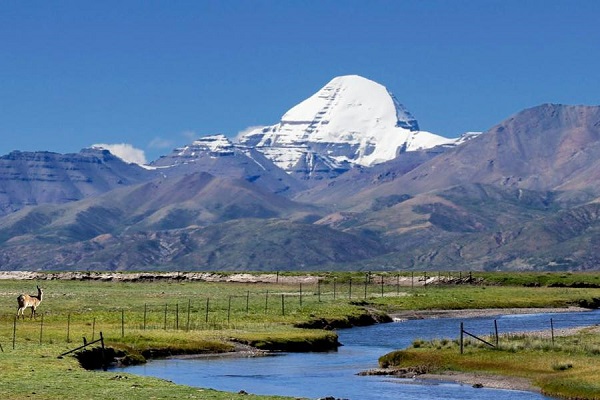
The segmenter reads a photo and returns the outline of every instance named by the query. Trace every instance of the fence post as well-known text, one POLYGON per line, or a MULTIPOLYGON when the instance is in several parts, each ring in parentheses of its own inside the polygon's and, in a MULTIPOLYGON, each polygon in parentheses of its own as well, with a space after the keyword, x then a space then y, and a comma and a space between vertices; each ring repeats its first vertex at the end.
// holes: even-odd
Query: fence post
POLYGON ((414 271, 411 271, 411 288, 414 288, 414 271))
POLYGON ((398 272, 397 277, 397 296, 399 296, 400 292, 400 275, 398 272))
POLYGON ((282 315, 285 315, 285 299, 284 301, 285 296, 283 293, 281 296, 281 303, 282 315))
POLYGON ((179 305, 180 304, 176 303, 176 330, 179 330, 179 305))
POLYGON ((497 321, 495 318, 494 322, 495 334, 495 343, 496 347, 498 347, 499 341, 498 328, 497 321))
POLYGON ((349 278, 349 299, 353 298, 352 297, 352 278, 349 278))
POLYGON ((206 307, 205 322, 208 323, 209 313, 209 304, 210 298, 207 298, 206 307))
POLYGON ((14 317, 13 330, 13 335, 12 346, 13 350, 15 349, 16 335, 16 328, 17 316, 14 317))
POLYGON ((44 319, 44 315, 43 312, 41 316, 40 329, 40 340, 39 338, 40 345, 42 344, 43 332, 43 325, 44 319))
POLYGON ((462 321, 460 324, 460 354, 462 355, 464 351, 464 324, 462 321))
POLYGON ((317 290, 318 298, 318 302, 321 302, 321 281, 322 280, 318 279, 317 284, 317 290))
POLYGON ((231 306, 231 300, 232 296, 230 295, 228 299, 228 306, 227 321, 229 324, 230 320, 231 306))
POLYGON ((300 307, 302 307, 302 283, 300 283, 300 289, 299 287, 300 293, 299 291, 300 297, 299 296, 300 307))
POLYGON ((169 305, 165 304, 164 313, 164 330, 168 329, 167 328, 167 310, 168 306, 169 305))
POLYGON ((384 297, 384 278, 382 274, 381 277, 381 297, 384 297))
POLYGON ((189 331, 190 327, 190 321, 191 303, 191 299, 188 299, 187 317, 186 330, 187 331, 189 331))
POLYGON ((95 331, 96 317, 93 318, 92 331, 92 341, 94 341, 95 337, 95 331))
POLYGON ((101 352, 103 368, 104 371, 107 371, 107 364, 105 354, 105 347, 104 343, 103 334, 101 330, 100 332, 101 350, 101 352))
POLYGON ((551 317, 550 321, 551 325, 551 338, 552 344, 554 347, 554 329, 553 320, 551 317))
POLYGON ((122 337, 124 337, 124 309, 122 309, 121 312, 121 329, 122 337))
POLYGON ((368 272, 365 276, 364 287, 364 299, 368 298, 367 297, 367 292, 369 276, 369 274, 368 272))
POLYGON ((249 314, 249 304, 250 292, 248 289, 246 297, 246 314, 249 314))
POLYGON ((68 314, 67 327, 67 343, 70 343, 70 313, 68 314))
POLYGON ((268 311, 268 302, 269 292, 267 289, 266 293, 265 302, 265 315, 268 311))
POLYGON ((335 276, 333 279, 333 298, 335 301, 336 297, 336 287, 337 279, 335 276))

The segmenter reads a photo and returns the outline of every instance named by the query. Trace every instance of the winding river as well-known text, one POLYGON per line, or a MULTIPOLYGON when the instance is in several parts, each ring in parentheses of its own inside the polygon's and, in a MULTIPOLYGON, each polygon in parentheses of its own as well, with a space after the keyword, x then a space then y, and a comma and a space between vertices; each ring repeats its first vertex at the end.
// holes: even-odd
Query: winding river
POLYGON ((525 314, 470 318, 445 318, 413 320, 342 330, 338 331, 340 342, 344 344, 337 352, 319 353, 287 353, 270 357, 239 358, 223 357, 184 359, 173 358, 151 361, 144 365, 125 368, 126 372, 163 378, 181 384, 233 392, 244 391, 255 394, 276 395, 309 398, 332 396, 339 398, 368 400, 373 399, 395 399, 412 400, 433 399, 480 400, 493 396, 495 400, 528 400, 551 399, 538 393, 482 388, 477 389, 467 385, 439 381, 424 381, 381 376, 356 376, 358 372, 377 367, 378 357, 393 350, 408 347, 414 339, 458 338, 460 322, 464 322, 465 330, 477 335, 492 334, 496 319, 500 333, 549 329, 552 318, 555 329, 580 326, 594 325, 600 322, 600 310, 585 312, 525 314))

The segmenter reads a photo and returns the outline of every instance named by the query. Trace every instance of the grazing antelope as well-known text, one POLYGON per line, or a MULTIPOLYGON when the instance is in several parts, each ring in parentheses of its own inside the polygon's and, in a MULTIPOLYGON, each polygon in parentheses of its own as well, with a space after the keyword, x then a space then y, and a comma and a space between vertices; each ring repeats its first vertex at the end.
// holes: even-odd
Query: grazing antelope
POLYGON ((43 291, 38 285, 37 288, 38 292, 37 296, 33 295, 22 294, 17 298, 18 306, 16 317, 20 315, 24 318, 24 312, 26 308, 31 307, 32 311, 30 319, 35 317, 36 309, 42 301, 43 295, 43 291))

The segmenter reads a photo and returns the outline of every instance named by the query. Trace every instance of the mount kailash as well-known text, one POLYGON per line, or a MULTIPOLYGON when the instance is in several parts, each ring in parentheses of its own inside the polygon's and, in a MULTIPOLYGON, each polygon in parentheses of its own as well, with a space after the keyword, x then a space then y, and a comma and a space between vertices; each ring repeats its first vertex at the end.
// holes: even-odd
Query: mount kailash
POLYGON ((359 76, 343 76, 332 79, 322 89, 285 113, 277 124, 253 130, 232 141, 223 135, 207 135, 142 167, 125 162, 104 149, 85 149, 76 154, 15 151, 0 158, 0 270, 17 269, 127 270, 132 269, 242 270, 375 269, 459 269, 582 270, 598 268, 600 257, 595 253, 600 236, 600 107, 545 104, 517 113, 481 134, 470 133, 454 140, 420 130, 417 121, 384 86, 359 76))

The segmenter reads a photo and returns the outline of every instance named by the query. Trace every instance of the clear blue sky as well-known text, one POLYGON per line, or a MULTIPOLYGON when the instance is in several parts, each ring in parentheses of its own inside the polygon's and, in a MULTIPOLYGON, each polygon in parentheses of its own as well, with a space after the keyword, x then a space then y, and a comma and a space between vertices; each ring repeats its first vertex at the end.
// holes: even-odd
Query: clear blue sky
POLYGON ((383 84, 414 114, 423 129, 452 138, 465 131, 487 129, 520 110, 546 102, 570 104, 600 104, 600 1, 455 0, 329 1, 244 1, 5 1, 0 3, 0 156, 14 150, 46 150, 64 153, 75 152, 94 143, 127 143, 145 151, 149 161, 204 134, 224 133, 232 137, 249 126, 275 124, 283 113, 338 75, 359 74, 383 84))

